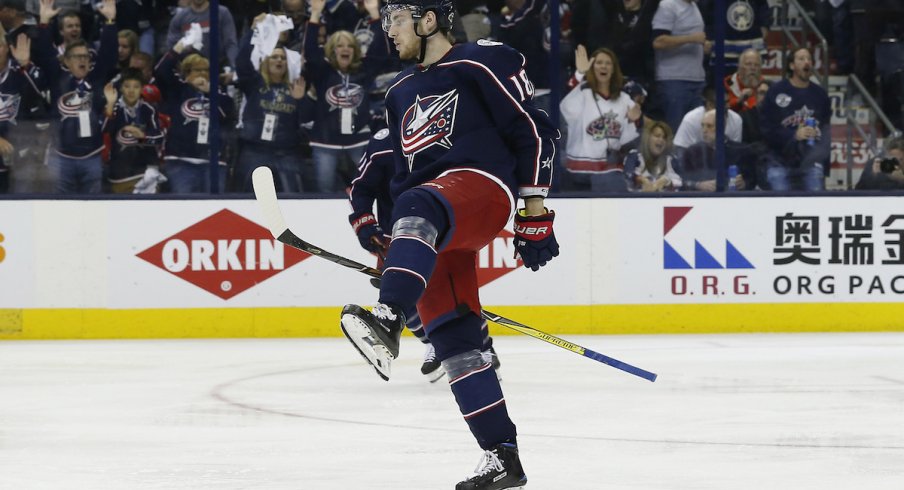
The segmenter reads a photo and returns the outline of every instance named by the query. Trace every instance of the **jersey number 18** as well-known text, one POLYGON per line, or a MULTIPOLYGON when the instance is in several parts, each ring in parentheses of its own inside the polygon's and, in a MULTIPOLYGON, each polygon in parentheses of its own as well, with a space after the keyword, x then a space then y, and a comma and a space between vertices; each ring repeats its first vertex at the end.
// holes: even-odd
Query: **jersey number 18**
POLYGON ((522 68, 517 75, 510 76, 509 78, 517 89, 520 96, 521 101, 532 98, 534 91, 534 87, 528 78, 526 72, 522 68))

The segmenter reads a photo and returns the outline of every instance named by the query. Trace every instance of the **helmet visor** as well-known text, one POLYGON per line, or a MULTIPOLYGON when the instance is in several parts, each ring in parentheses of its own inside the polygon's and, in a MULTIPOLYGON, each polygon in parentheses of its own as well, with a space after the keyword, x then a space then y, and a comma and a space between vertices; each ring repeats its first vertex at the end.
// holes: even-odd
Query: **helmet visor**
POLYGON ((414 22, 415 18, 419 18, 420 7, 414 5, 400 4, 390 4, 382 7, 381 14, 382 28, 387 34, 393 26, 399 27, 403 27, 414 22))

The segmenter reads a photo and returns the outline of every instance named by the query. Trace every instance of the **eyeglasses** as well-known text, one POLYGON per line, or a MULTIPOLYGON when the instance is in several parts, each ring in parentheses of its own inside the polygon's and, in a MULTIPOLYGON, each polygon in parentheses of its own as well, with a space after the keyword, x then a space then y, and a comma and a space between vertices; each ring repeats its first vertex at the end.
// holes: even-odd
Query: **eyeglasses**
POLYGON ((268 59, 273 60, 280 60, 285 61, 287 58, 285 56, 279 55, 272 55, 268 57, 268 59))

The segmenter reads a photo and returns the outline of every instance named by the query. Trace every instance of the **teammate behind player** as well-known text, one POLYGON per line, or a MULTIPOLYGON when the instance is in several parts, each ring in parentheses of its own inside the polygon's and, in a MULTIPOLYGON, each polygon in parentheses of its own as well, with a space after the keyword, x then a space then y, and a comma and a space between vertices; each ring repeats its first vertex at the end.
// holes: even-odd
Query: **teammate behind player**
MULTIPOLYGON (((352 212, 349 217, 349 221, 363 248, 378 257, 378 268, 382 270, 386 250, 392 237, 384 232, 392 229, 390 220, 392 205, 389 188, 395 165, 388 130, 384 128, 373 134, 360 162, 357 175, 352 182, 349 195, 352 212), (376 217, 374 213, 374 204, 376 204, 376 217)), ((425 353, 421 371, 432 384, 437 381, 446 373, 436 355, 435 348, 427 337, 416 308, 412 308, 404 313, 408 330, 425 345, 425 353)), ((493 346, 493 341, 485 321, 482 327, 484 337, 481 351, 492 356, 493 368, 498 370, 501 364, 493 346)))
POLYGON ((527 481, 519 459, 515 426, 509 417, 501 388, 489 361, 481 353, 482 336, 476 265, 476 254, 506 226, 516 207, 516 195, 524 199, 526 205, 515 214, 515 245, 526 266, 536 271, 559 253, 552 229, 554 214, 543 206, 552 179, 553 143, 559 135, 546 114, 532 105, 533 88, 524 71, 524 57, 500 43, 484 42, 452 46, 447 36, 455 9, 451 0, 390 0, 382 13, 383 24, 403 60, 415 60, 418 64, 400 72, 386 93, 387 120, 396 166, 390 193, 394 197, 392 239, 386 255, 378 303, 372 313, 356 305, 346 305, 341 316, 342 331, 382 378, 389 380, 391 360, 398 356, 399 338, 405 322, 404 312, 417 304, 421 319, 450 380, 451 391, 471 431, 485 454, 476 476, 457 484, 456 490, 521 488, 527 481))

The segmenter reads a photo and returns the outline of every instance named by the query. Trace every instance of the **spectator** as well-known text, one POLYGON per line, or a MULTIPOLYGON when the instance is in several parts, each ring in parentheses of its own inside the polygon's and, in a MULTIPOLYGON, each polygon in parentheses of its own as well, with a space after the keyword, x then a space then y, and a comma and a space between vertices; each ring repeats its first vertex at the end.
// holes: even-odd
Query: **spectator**
MULTIPOLYGON (((678 171, 682 179, 682 190, 713 192, 717 190, 717 172, 719 163, 715 158, 716 112, 713 108, 705 112, 701 125, 703 140, 691 146, 683 153, 678 171)), ((738 190, 748 189, 748 183, 753 177, 754 168, 746 158, 745 148, 732 142, 727 141, 725 145, 725 162, 726 168, 734 166, 738 169, 738 173, 732 182, 728 182, 729 188, 733 187, 738 190)))
POLYGON ((741 53, 738 62, 738 70, 725 78, 724 82, 729 108, 739 113, 748 110, 756 108, 757 103, 756 88, 763 79, 761 71, 762 67, 762 57, 758 50, 750 48, 741 53))
MULTIPOLYGON (((20 32, 32 30, 32 26, 29 26, 26 22, 27 17, 25 0, 0 0, 0 23, 5 31, 8 46, 13 46, 17 37, 20 32)), ((26 32, 33 35, 29 36, 34 37, 34 33, 26 32)))
POLYGON ((671 152, 672 146, 672 136, 671 129, 662 121, 651 121, 645 125, 642 135, 639 149, 631 150, 625 159, 625 172, 632 190, 643 192, 673 191, 681 188, 682 184, 681 178, 675 170, 673 165, 674 157, 671 152))
POLYGON ((2 104, 0 111, 0 193, 7 193, 10 187, 9 170, 9 165, 16 149, 10 140, 10 131, 17 122, 17 117, 20 110, 21 93, 27 90, 37 90, 39 86, 44 89, 45 79, 37 66, 31 62, 31 42, 26 33, 20 32, 17 44, 11 47, 4 36, 0 36, 0 100, 2 104))
POLYGON ((118 34, 118 71, 128 68, 131 62, 131 56, 138 51, 138 36, 134 31, 128 30, 120 30, 118 34))
POLYGON ((875 158, 871 164, 865 166, 859 180, 856 185, 856 190, 904 190, 904 171, 901 170, 904 163, 904 138, 897 137, 886 140, 884 147, 884 157, 875 158), (883 160, 887 161, 885 170, 882 165, 883 160))
POLYGON ((586 79, 571 91, 560 103, 561 113, 569 129, 566 145, 566 159, 565 166, 570 172, 590 174, 591 189, 595 192, 615 192, 627 190, 620 152, 623 147, 638 137, 637 126, 642 123, 641 108, 622 89, 624 83, 616 55, 607 48, 597 49, 589 59, 582 45, 575 50, 576 64, 579 73, 586 73, 586 79))
MULTIPOLYGON (((507 0, 506 4, 511 14, 506 16, 499 26, 500 40, 523 54, 525 58, 525 71, 535 90, 533 97, 534 105, 549 112, 549 97, 550 89, 548 64, 549 56, 548 50, 544 45, 544 36, 545 26, 541 16, 545 3, 538 0, 507 0)), ((468 23, 466 19, 471 15, 471 19, 485 18, 486 6, 482 7, 483 13, 479 11, 462 17, 462 21, 467 29, 468 23)))
POLYGON ((157 0, 118 0, 118 6, 117 27, 119 31, 128 30, 134 32, 138 37, 138 46, 133 50, 136 52, 140 50, 147 53, 155 53, 155 34, 151 22, 155 15, 155 7, 162 7, 161 2, 157 0))
MULTIPOLYGON (((210 146, 213 135, 209 134, 210 105, 209 61, 198 53, 189 54, 179 62, 178 58, 186 49, 179 40, 170 52, 166 54, 156 68, 156 80, 164 97, 164 111, 171 119, 171 128, 177 128, 167 134, 164 153, 166 174, 169 179, 171 192, 180 194, 189 193, 211 193, 210 171, 210 146), (179 67, 178 75, 175 69, 177 62, 179 67)), ((218 95, 218 115, 220 127, 224 128, 233 111, 234 102, 222 89, 218 95)), ((219 138, 219 155, 217 175, 218 189, 224 191, 226 180, 226 162, 223 158, 227 138, 219 138)))
MULTIPOLYGON (((48 193, 53 191, 54 185, 53 178, 45 163, 49 143, 51 138, 49 108, 48 103, 41 93, 29 84, 16 93, 19 97, 15 129, 4 136, 15 149, 15 170, 9 177, 10 192, 16 193, 39 192, 48 193)), ((40 45, 37 41, 38 34, 36 26, 26 23, 26 0, 0 0, 0 23, 5 30, 5 39, 10 49, 14 52, 20 39, 27 40, 32 48, 29 57, 34 66, 43 66, 38 49, 40 45), (25 39, 19 34, 26 34, 25 39)), ((48 86, 47 74, 43 73, 41 86, 48 86)))
POLYGON ((60 56, 65 52, 66 46, 77 41, 84 40, 82 28, 82 23, 81 18, 78 12, 73 10, 64 10, 56 16, 58 30, 60 43, 57 46, 57 52, 60 56))
POLYGON ((831 111, 829 97, 824 89, 810 81, 812 70, 812 58, 807 48, 799 48, 786 57, 786 71, 791 77, 776 82, 769 90, 762 107, 761 122, 762 130, 770 149, 766 171, 766 178, 771 189, 777 191, 783 191, 791 189, 814 191, 824 189, 824 174, 828 169, 830 153, 830 121, 831 111))
MULTIPOLYGON (((728 10, 725 12, 726 26, 724 48, 724 58, 726 67, 733 69, 738 66, 741 54, 750 48, 761 54, 766 54, 765 39, 768 33, 768 29, 771 24, 771 11, 768 0, 742 0, 724 3, 728 10)), ((700 10, 705 19, 707 39, 715 39, 714 33, 716 16, 715 9, 715 0, 700 0, 700 10)))
POLYGON ((49 159, 49 165, 56 180, 56 190, 60 193, 100 193, 102 182, 102 159, 100 154, 103 148, 101 128, 105 103, 102 88, 115 68, 116 58, 116 6, 114 0, 104 0, 99 10, 106 19, 106 23, 102 29, 99 52, 96 63, 92 66, 89 48, 85 41, 76 41, 68 43, 61 62, 69 73, 65 73, 54 55, 55 50, 47 23, 59 11, 52 8, 52 3, 44 0, 41 4, 39 40, 43 63, 42 67, 51 81, 51 107, 58 118, 57 135, 54 150, 49 159))
POLYGON ((701 95, 705 84, 705 74, 703 64, 704 55, 711 49, 711 42, 707 41, 701 14, 694 0, 662 0, 653 18, 653 47, 655 51, 655 69, 656 73, 658 105, 670 127, 677 128, 683 116, 690 110, 703 104, 701 95))
POLYGON ((612 48, 618 57, 625 77, 642 84, 646 87, 650 87, 655 77, 654 65, 653 60, 654 56, 651 38, 652 34, 652 19, 659 5, 660 0, 608 0, 615 5, 610 11, 614 11, 608 27, 607 46, 612 48))
MULTIPOLYGON (((715 90, 711 88, 704 89, 704 105, 696 108, 690 111, 683 117, 680 125, 675 135, 674 146, 681 148, 687 148, 703 140, 702 125, 701 123, 705 112, 711 110, 715 110, 715 90)), ((729 108, 726 113, 725 124, 725 134, 729 140, 739 143, 742 141, 743 123, 742 119, 739 114, 729 108)))
POLYGON ((151 55, 145 52, 140 51, 132 54, 129 59, 128 67, 139 70, 147 84, 154 84, 154 75, 153 71, 154 67, 153 59, 151 55))
POLYGON ((766 166, 769 162, 766 158, 769 152, 768 145, 763 134, 760 121, 761 115, 761 109, 772 83, 763 79, 757 87, 755 93, 757 100, 757 107, 752 110, 747 110, 740 113, 743 128, 742 139, 742 144, 746 146, 749 158, 755 168, 754 176, 755 182, 751 180, 747 182, 749 188, 756 186, 763 188, 768 187, 766 176, 766 166))
POLYGON ((373 44, 367 56, 363 57, 358 40, 348 31, 338 31, 331 34, 323 48, 317 45, 317 24, 313 19, 320 19, 326 0, 311 0, 311 24, 307 30, 304 51, 306 78, 315 86, 317 96, 313 131, 311 135, 311 144, 317 183, 317 192, 336 192, 339 162, 344 155, 353 165, 361 159, 370 136, 369 122, 371 118, 367 102, 367 93, 388 54, 388 42, 381 29, 379 6, 379 0, 365 0, 377 42, 373 44))
MULTIPOLYGON (((257 166, 268 165, 277 177, 278 190, 292 192, 301 192, 302 161, 298 146, 301 121, 299 106, 306 90, 305 79, 299 76, 292 80, 288 69, 286 48, 276 47, 269 56, 260 61, 259 70, 255 70, 252 61, 251 34, 250 30, 242 39, 237 61, 238 85, 245 97, 240 122, 240 135, 241 149, 235 174, 235 186, 238 191, 252 192, 251 174, 257 166)), ((265 18, 267 14, 262 14, 254 19, 252 27, 265 18)))
MULTIPOLYGON (((466 42, 475 42, 480 39, 485 39, 491 37, 492 23, 490 17, 490 11, 486 0, 459 0, 456 4, 458 12, 456 17, 460 19, 465 36, 466 42)), ((526 3, 530 3, 530 0, 506 0, 505 3, 508 9, 508 14, 514 14, 526 3)), ((542 29, 534 34, 542 36, 542 29)))
POLYGON ((107 179, 110 184, 112 192, 117 194, 146 193, 155 193, 159 175, 158 161, 163 140, 163 134, 156 111, 153 106, 142 100, 142 91, 145 80, 139 70, 127 68, 122 71, 119 81, 119 93, 112 82, 103 88, 106 102, 103 132, 108 136, 110 148, 110 157, 107 172, 107 179), (147 176, 145 187, 136 189, 136 185, 147 176))
POLYGON ((612 0, 573 0, 573 18, 571 22, 574 45, 582 45, 591 52, 601 47, 608 47, 607 33, 605 28, 610 22, 611 12, 610 14, 612 0))
MULTIPOLYGON (((904 6, 900 0, 847 0, 850 4, 850 12, 852 20, 854 40, 855 60, 854 72, 863 83, 868 92, 876 94, 876 47, 889 30, 893 31, 897 30, 899 34, 904 35, 904 6)), ((897 36, 893 32, 891 37, 897 36)))
POLYGON ((836 73, 847 74, 852 72, 854 67, 854 52, 853 27, 850 9, 850 3, 846 0, 818 0, 816 7, 816 23, 819 30, 826 38, 837 65, 836 73))
MULTIPOLYGON (((170 21, 166 43, 167 49, 172 49, 190 28, 192 23, 197 23, 201 25, 203 30, 203 46, 200 51, 201 56, 209 59, 209 30, 210 4, 208 0, 189 0, 188 7, 177 12, 170 21)), ((233 18, 228 8, 224 6, 219 6, 219 48, 221 53, 225 55, 228 66, 234 67, 238 49, 236 32, 233 18)))

